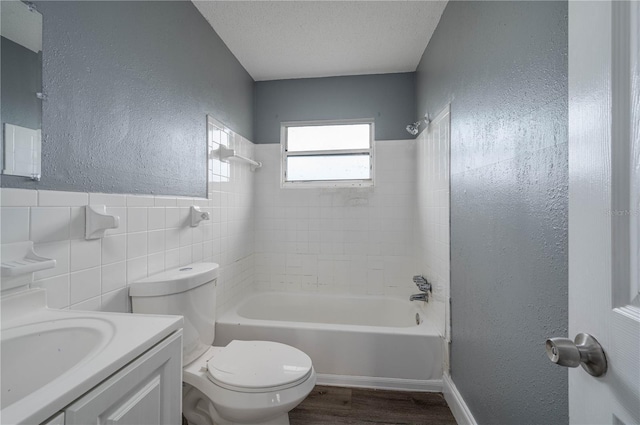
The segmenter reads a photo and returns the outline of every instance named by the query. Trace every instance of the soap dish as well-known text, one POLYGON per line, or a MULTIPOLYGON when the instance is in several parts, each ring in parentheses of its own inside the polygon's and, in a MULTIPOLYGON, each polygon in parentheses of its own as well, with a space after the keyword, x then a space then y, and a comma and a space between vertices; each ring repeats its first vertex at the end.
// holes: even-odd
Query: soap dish
POLYGON ((56 267, 56 260, 40 256, 34 252, 32 241, 21 242, 2 245, 2 250, 1 275, 4 277, 12 277, 56 267))

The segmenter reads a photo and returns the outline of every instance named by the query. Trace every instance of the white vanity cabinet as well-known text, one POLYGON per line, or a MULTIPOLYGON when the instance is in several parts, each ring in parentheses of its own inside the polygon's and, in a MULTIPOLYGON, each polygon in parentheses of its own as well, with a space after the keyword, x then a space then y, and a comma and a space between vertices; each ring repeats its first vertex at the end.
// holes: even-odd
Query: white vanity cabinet
POLYGON ((45 422, 40 425, 65 425, 64 418, 64 412, 60 412, 45 422))
POLYGON ((181 423, 182 351, 182 331, 177 331, 143 354, 64 409, 65 425, 107 424, 112 425, 164 425, 181 423))

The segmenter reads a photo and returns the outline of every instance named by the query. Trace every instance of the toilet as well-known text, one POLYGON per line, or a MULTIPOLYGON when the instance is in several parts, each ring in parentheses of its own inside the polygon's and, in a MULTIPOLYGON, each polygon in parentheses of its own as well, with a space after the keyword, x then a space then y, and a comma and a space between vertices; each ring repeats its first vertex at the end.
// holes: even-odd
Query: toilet
POLYGON ((215 425, 248 424, 278 425, 289 424, 288 412, 299 404, 312 390, 316 381, 316 376, 310 357, 296 348, 281 343, 266 341, 247 341, 233 340, 225 347, 214 347, 216 302, 216 286, 219 270, 218 263, 198 263, 166 271, 132 283, 129 290, 133 313, 182 315, 184 319, 183 340, 183 413, 190 425, 215 425))

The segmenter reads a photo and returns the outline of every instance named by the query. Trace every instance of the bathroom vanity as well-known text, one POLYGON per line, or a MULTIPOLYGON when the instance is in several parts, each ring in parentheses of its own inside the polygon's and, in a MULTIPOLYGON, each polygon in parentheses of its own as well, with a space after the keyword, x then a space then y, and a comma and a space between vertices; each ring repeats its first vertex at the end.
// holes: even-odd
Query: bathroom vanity
POLYGON ((181 422, 181 389, 182 317, 56 310, 46 308, 45 290, 36 289, 2 296, 1 385, 1 419, 3 424, 45 424, 49 425, 101 423, 120 424, 164 424, 181 422))

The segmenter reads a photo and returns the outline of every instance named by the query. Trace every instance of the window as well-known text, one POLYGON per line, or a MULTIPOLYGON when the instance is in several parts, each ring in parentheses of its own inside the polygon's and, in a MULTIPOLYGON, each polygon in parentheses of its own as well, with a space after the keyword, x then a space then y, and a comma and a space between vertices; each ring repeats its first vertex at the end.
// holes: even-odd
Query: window
POLYGON ((282 187, 360 187, 373 185, 373 120, 359 120, 357 121, 334 121, 296 122, 282 123, 281 130, 282 162, 282 187))

